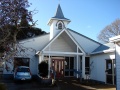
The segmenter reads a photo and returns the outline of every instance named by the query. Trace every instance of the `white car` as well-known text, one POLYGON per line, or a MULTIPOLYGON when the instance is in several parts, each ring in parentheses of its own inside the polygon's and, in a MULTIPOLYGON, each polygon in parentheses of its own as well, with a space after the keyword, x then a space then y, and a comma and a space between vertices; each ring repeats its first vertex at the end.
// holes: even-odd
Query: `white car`
POLYGON ((14 75, 14 80, 31 80, 32 79, 32 75, 30 70, 29 67, 25 66, 17 66, 19 67, 15 68, 14 75))

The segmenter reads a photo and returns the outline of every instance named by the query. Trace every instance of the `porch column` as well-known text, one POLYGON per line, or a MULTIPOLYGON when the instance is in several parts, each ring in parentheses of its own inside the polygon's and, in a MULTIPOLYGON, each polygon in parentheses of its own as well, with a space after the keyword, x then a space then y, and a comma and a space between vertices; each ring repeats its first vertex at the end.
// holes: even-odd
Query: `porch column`
POLYGON ((116 90, 120 90, 120 46, 116 44, 115 59, 116 61, 116 90))
MULTIPOLYGON (((50 55, 49 53, 48 65, 48 78, 50 78, 50 74, 51 68, 50 69, 51 65, 51 60, 50 62, 51 58, 50 60, 50 55)), ((49 47, 49 52, 51 49, 51 44, 49 47)))
POLYGON ((49 53, 48 65, 48 78, 50 78, 50 71, 51 63, 50 59, 50 55, 49 53))
POLYGON ((82 78, 86 79, 85 78, 85 56, 83 54, 82 59, 82 78))
POLYGON ((42 54, 41 57, 41 63, 44 59, 44 54, 42 54))
MULTIPOLYGON (((78 59, 78 53, 77 56, 77 73, 78 71, 78 66, 79 68, 78 59)), ((78 52, 78 45, 77 47, 77 54, 78 52)), ((78 77, 78 72, 77 74, 77 79, 78 77)))
POLYGON ((112 75, 113 86, 115 84, 114 79, 114 74, 115 76, 114 71, 115 73, 114 68, 114 62, 112 58, 112 73, 113 77, 112 75))

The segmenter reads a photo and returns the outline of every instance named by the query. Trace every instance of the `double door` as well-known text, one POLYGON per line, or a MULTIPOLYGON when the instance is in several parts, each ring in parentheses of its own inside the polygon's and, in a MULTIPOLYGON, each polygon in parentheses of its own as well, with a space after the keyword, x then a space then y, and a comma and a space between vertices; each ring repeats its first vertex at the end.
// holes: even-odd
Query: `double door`
MULTIPOLYGON (((64 77, 64 59, 53 59, 51 64, 52 68, 56 74, 56 78, 63 77, 64 77)), ((52 76, 53 78, 53 75, 52 76)))

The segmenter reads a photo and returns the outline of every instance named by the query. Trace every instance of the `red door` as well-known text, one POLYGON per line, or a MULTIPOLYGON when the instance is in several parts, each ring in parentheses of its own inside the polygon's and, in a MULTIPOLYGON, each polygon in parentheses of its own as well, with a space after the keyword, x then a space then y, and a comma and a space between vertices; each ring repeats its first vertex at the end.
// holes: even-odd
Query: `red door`
POLYGON ((51 64, 53 69, 54 70, 56 74, 56 78, 63 77, 64 77, 64 60, 62 59, 53 59, 51 64))

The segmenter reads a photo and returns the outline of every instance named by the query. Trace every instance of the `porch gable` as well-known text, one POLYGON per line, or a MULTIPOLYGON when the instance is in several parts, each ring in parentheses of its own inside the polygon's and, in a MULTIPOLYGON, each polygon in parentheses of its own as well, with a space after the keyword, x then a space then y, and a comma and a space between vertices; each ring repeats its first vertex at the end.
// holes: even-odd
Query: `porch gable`
POLYGON ((44 47, 42 51, 43 53, 46 52, 50 52, 48 53, 53 52, 65 52, 66 53, 67 52, 74 53, 78 52, 76 53, 81 53, 85 54, 84 50, 83 50, 81 46, 80 48, 80 46, 71 35, 65 28, 64 30, 63 30, 55 37, 49 42, 49 44, 44 47))

